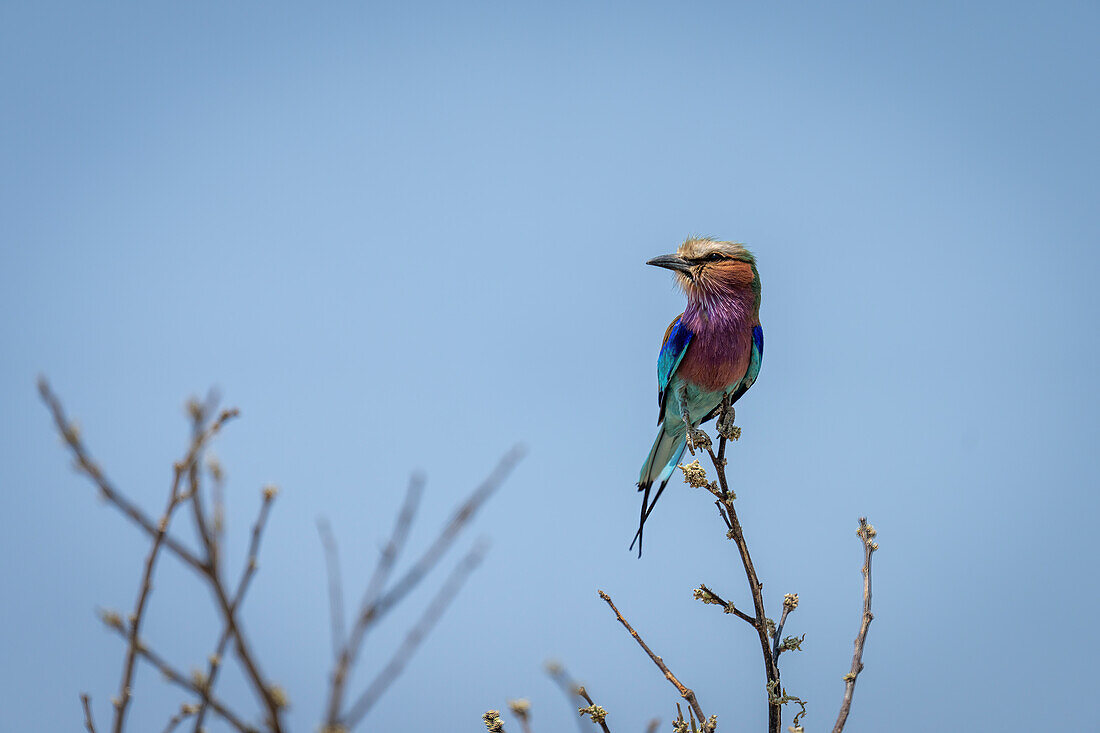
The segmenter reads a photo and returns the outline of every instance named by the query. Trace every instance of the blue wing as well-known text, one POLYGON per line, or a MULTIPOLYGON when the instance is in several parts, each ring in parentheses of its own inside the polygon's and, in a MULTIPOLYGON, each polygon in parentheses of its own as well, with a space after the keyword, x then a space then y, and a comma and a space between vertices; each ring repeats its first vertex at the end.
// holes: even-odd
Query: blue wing
POLYGON ((752 331, 753 340, 749 364, 745 375, 734 391, 731 397, 731 403, 737 401, 755 382, 761 368, 764 345, 763 332, 761 326, 757 324, 752 331))
POLYGON ((693 334, 690 329, 681 323, 681 316, 677 316, 670 325, 666 332, 658 358, 657 368, 658 384, 658 401, 660 408, 658 419, 658 425, 663 418, 665 401, 667 397, 667 392, 670 382, 685 354, 693 334))

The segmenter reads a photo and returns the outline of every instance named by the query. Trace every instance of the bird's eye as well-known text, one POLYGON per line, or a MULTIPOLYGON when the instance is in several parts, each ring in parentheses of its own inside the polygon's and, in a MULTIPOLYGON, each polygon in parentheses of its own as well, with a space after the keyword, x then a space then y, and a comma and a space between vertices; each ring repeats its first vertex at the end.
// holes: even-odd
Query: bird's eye
POLYGON ((713 262, 718 261, 724 259, 724 256, 720 253, 716 252, 712 252, 704 258, 704 261, 709 262, 713 262))

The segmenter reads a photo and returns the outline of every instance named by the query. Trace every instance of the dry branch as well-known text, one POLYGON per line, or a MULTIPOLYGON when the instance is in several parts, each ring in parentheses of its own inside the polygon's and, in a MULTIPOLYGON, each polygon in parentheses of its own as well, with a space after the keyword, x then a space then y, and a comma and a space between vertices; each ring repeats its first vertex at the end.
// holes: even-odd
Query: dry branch
POLYGON ((873 618, 871 607, 872 590, 871 585, 871 567, 872 555, 878 548, 878 544, 873 541, 878 532, 868 522, 866 517, 860 517, 857 533, 861 540, 864 550, 864 563, 861 570, 863 578, 863 609, 860 628, 854 643, 854 651, 850 671, 844 676, 845 689, 837 720, 832 733, 841 733, 847 721, 853 696, 856 679, 863 669, 862 657, 869 626, 873 618))
MULTIPOLYGON (((198 732, 209 709, 241 733, 258 731, 213 694, 226 650, 231 641, 246 678, 265 711, 264 725, 273 733, 282 733, 281 713, 287 705, 285 692, 264 680, 237 615, 256 571, 260 544, 277 490, 271 486, 263 488, 263 500, 252 531, 244 566, 232 594, 223 578, 224 500, 221 465, 211 459, 209 466, 214 485, 214 513, 209 519, 203 507, 201 457, 208 442, 237 411, 225 410, 207 426, 207 418, 215 410, 216 394, 203 403, 191 400, 192 436, 186 457, 175 465, 167 507, 156 523, 109 481, 87 451, 74 424, 69 421, 45 379, 39 379, 38 390, 73 457, 76 469, 94 481, 103 497, 141 528, 153 542, 144 562, 137 602, 127 622, 116 612, 102 612, 103 621, 128 642, 116 710, 114 732, 122 731, 137 657, 146 660, 172 682, 197 698, 196 703, 185 703, 169 718, 165 730, 171 732, 192 715, 198 732), (211 590, 223 627, 205 674, 196 670, 189 679, 141 641, 139 633, 151 592, 156 562, 163 549, 181 559, 211 590), (169 524, 175 510, 189 500, 201 552, 197 554, 169 535, 169 524), (185 476, 188 489, 180 489, 185 476)), ((332 711, 323 731, 346 731, 361 720, 398 675, 483 557, 484 547, 480 542, 462 558, 406 637, 398 651, 343 717, 340 710, 346 677, 356 659, 367 631, 410 592, 440 562, 481 506, 493 494, 523 454, 518 446, 507 453, 488 477, 473 491, 427 548, 395 583, 386 588, 406 540, 420 499, 424 479, 414 476, 392 535, 374 571, 352 634, 344 639, 342 595, 335 542, 326 524, 320 527, 329 570, 335 668, 341 672, 339 687, 333 674, 332 711)), ((85 725, 90 733, 97 733, 88 696, 81 695, 85 725)))
POLYGON ((675 686, 683 698, 688 702, 695 714, 704 726, 710 725, 704 730, 714 730, 715 724, 705 716, 699 704, 693 691, 685 686, 669 669, 662 659, 652 651, 627 620, 621 614, 608 594, 600 590, 599 595, 609 606, 615 614, 617 619, 627 630, 662 672, 666 678, 675 686))
POLYGON ((96 733, 96 729, 90 704, 90 699, 88 694, 85 693, 80 695, 84 716, 84 722, 88 733, 96 733))

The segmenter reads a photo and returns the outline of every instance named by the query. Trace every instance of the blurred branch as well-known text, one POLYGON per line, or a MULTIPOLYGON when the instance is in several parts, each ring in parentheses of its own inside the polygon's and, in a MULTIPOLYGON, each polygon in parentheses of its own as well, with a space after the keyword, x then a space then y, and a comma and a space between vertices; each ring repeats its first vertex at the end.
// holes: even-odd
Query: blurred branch
POLYGON ((518 699, 508 701, 509 710, 519 719, 523 733, 533 733, 530 723, 530 702, 525 699, 518 699))
MULTIPOLYGON (((338 731, 343 724, 342 710, 348 676, 356 661, 368 631, 438 564, 461 532, 488 498, 495 492, 523 455, 522 447, 516 446, 506 453, 495 468, 458 509, 436 538, 426 549, 407 572, 386 591, 382 591, 406 538, 418 505, 423 480, 416 475, 411 479, 404 504, 395 524, 394 531, 376 567, 350 635, 334 666, 330 679, 331 683, 325 725, 329 729, 338 731)), ((365 701, 362 695, 355 707, 359 707, 365 701)))
POLYGON ((195 715, 198 710, 198 706, 186 703, 181 705, 180 710, 169 719, 164 729, 163 733, 172 733, 178 727, 180 723, 188 717, 195 715))
MULTIPOLYGON (((67 419, 62 406, 45 379, 40 377, 38 381, 38 387, 41 397, 51 412, 55 425, 74 456, 74 467, 95 483, 104 499, 113 504, 143 530, 151 539, 158 535, 158 528, 146 514, 112 485, 88 453, 81 439, 79 429, 67 419)), ((201 573, 203 569, 203 563, 189 550, 169 535, 165 535, 162 541, 165 547, 194 570, 201 573)))
MULTIPOLYGON (((267 486, 262 491, 262 501, 258 517, 253 525, 245 563, 234 594, 232 609, 234 613, 238 610, 258 568, 258 553, 263 532, 265 528, 272 504, 277 495, 277 489, 273 486, 267 486)), ((214 652, 210 655, 207 675, 208 685, 212 688, 216 680, 223 661, 226 647, 232 634, 229 624, 224 624, 214 652)), ((208 705, 204 699, 200 703, 195 719, 194 732, 200 731, 208 705)))
POLYGON ((345 622, 344 599, 339 561, 338 546, 330 525, 327 520, 322 517, 317 520, 317 526, 325 557, 326 565, 330 612, 330 622, 334 659, 338 659, 344 644, 345 632, 344 626, 345 622))
POLYGON ((90 698, 88 694, 84 693, 80 696, 83 709, 85 727, 89 733, 96 733, 96 729, 90 704, 90 698))
POLYGON ((713 731, 716 726, 704 714, 693 691, 685 686, 669 669, 662 659, 654 653, 619 611, 608 594, 599 589, 598 594, 609 606, 615 614, 617 619, 627 630, 662 672, 667 679, 673 684, 688 703, 704 727, 704 731, 713 731))
MULTIPOLYGON (((228 708, 226 704, 214 696, 206 678, 202 674, 197 672, 190 678, 182 674, 143 642, 139 641, 137 648, 137 654, 158 670, 169 681, 197 696, 236 730, 242 733, 259 733, 256 728, 246 723, 228 708)), ((127 634, 121 620, 115 612, 106 611, 101 614, 105 624, 125 638, 127 634)))
POLYGON ((390 660, 352 705, 344 718, 349 730, 357 725, 400 674, 427 634, 436 624, 470 575, 483 559, 488 545, 483 541, 476 544, 462 559, 426 608, 417 622, 410 630, 400 646, 390 660))
POLYGON ((871 610, 872 589, 871 584, 871 567, 872 555, 878 548, 878 544, 874 541, 877 531, 868 522, 866 517, 860 517, 857 532, 863 545, 864 553, 864 563, 861 570, 863 578, 863 608, 860 629, 854 643, 854 651, 850 671, 844 676, 845 688, 843 699, 833 733, 841 733, 847 721, 853 696, 856 679, 863 669, 862 657, 867 634, 873 617, 871 610))
MULTIPOLYGON (((555 661, 549 661, 545 663, 545 670, 566 696, 571 708, 576 705, 576 701, 574 697, 580 698, 579 690, 580 686, 567 672, 561 664, 555 661)), ((580 733, 587 733, 588 730, 584 724, 582 718, 575 718, 580 733)))
MULTIPOLYGON (((133 612, 130 616, 127 649, 118 696, 115 700, 115 714, 113 728, 114 733, 121 733, 125 716, 131 696, 131 688, 140 626, 143 619, 147 601, 151 590, 151 582, 157 558, 173 514, 181 501, 180 486, 182 474, 190 464, 183 462, 175 464, 174 474, 167 506, 157 526, 157 533, 154 537, 152 545, 145 561, 138 598, 133 612)), ((187 460, 193 461, 202 435, 197 435, 193 440, 187 460)))

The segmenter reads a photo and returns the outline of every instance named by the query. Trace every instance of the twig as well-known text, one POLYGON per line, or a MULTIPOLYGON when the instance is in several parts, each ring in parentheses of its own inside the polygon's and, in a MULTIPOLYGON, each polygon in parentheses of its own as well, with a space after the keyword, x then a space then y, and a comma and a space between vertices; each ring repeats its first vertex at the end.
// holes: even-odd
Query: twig
MULTIPOLYGON (((137 654, 158 670, 167 680, 192 693, 207 703, 209 707, 240 733, 259 733, 256 728, 246 723, 228 708, 226 704, 214 696, 204 677, 200 682, 189 678, 174 668, 158 654, 140 640, 137 647, 137 654)), ((103 617, 105 624, 125 638, 127 633, 120 619, 112 612, 104 612, 103 617)))
POLYGON ((330 525, 324 517, 317 519, 317 527, 325 555, 330 612, 330 621, 334 659, 339 659, 345 637, 345 622, 344 599, 339 561, 338 546, 330 525))
POLYGON ((604 733, 611 733, 605 721, 606 710, 596 705, 587 691, 586 687, 582 685, 577 687, 577 694, 584 698, 588 705, 588 709, 580 708, 580 712, 582 716, 587 713, 592 721, 598 724, 604 733))
POLYGON ((238 413, 234 410, 227 410, 205 431, 197 424, 186 458, 174 466, 174 475, 166 508, 157 526, 157 531, 145 562, 138 598, 133 612, 129 618, 130 623, 128 644, 118 696, 115 704, 114 733, 121 733, 132 692, 131 688, 139 631, 152 586, 151 582, 157 559, 174 511, 181 502, 180 485, 184 471, 195 474, 197 458, 205 442, 219 431, 222 425, 238 413))
POLYGON ((693 691, 681 683, 669 669, 663 660, 650 649, 635 630, 619 611, 608 594, 599 589, 598 594, 609 606, 615 614, 618 620, 626 629, 663 673, 666 678, 675 686, 682 696, 689 704, 700 721, 705 723, 707 719, 700 706, 693 691))
POLYGON ((847 721, 853 696, 856 679, 863 669, 862 657, 869 626, 874 617, 871 611, 872 588, 871 583, 871 567, 872 555, 878 548, 878 543, 873 541, 878 532, 867 521, 867 517, 860 517, 857 533, 864 545, 864 563, 861 570, 863 577, 863 608, 860 629, 854 643, 854 651, 850 671, 844 676, 845 688, 843 699, 833 733, 841 733, 847 721))
POLYGON ((181 705, 179 711, 170 718, 167 723, 163 733, 172 733, 182 721, 196 713, 198 709, 198 706, 185 703, 181 705))
MULTIPOLYGON (((545 663, 545 669, 548 674, 554 681, 566 697, 571 707, 575 704, 574 697, 580 697, 578 690, 580 686, 566 671, 561 664, 555 661, 549 661, 545 663)), ((582 719, 576 718, 577 725, 580 733, 587 733, 588 730, 584 724, 582 719)))
POLYGON ((348 729, 354 728, 370 710, 377 700, 400 674, 424 638, 439 620, 471 573, 483 559, 487 545, 482 541, 476 544, 462 559, 429 604, 415 625, 410 629, 402 643, 391 659, 353 704, 344 719, 348 729))
POLYGON ((342 632, 340 645, 335 648, 335 660, 326 719, 328 727, 336 727, 345 694, 348 675, 357 658, 373 617, 367 613, 376 602, 407 539, 420 502, 425 482, 422 474, 414 473, 410 479, 402 506, 396 518, 393 529, 368 583, 350 636, 345 639, 342 632))
MULTIPOLYGON (((332 728, 339 724, 348 675, 357 658, 367 631, 412 590, 427 573, 437 565, 460 533, 484 503, 502 483, 523 454, 523 449, 517 445, 506 453, 492 472, 472 493, 455 513, 436 539, 421 555, 409 570, 387 591, 382 593, 382 581, 377 580, 383 561, 393 566, 385 551, 370 585, 378 588, 373 591, 369 588, 364 600, 370 599, 372 592, 380 595, 362 606, 344 649, 336 663, 332 674, 326 724, 332 728)), ((405 533, 415 507, 415 503, 404 520, 405 508, 398 519, 391 545, 399 538, 399 533, 405 533)), ((395 557, 402 538, 393 551, 395 557)), ((406 508, 410 501, 407 496, 406 508)))
MULTIPOLYGON (((238 610, 258 568, 258 556, 261 539, 269 516, 271 506, 278 493, 272 485, 262 490, 262 502, 258 516, 253 525, 245 563, 235 591, 232 606, 234 613, 238 610)), ((224 624, 214 652, 210 657, 206 678, 212 690, 224 658, 225 649, 232 634, 228 624, 224 624)), ((199 731, 205 718, 207 705, 205 701, 200 701, 195 720, 194 731, 199 731)))
MULTIPOLYGON (((135 504, 114 487, 88 453, 74 424, 69 421, 65 414, 62 406, 45 379, 40 377, 38 383, 38 387, 41 397, 51 412, 55 425, 73 454, 75 467, 91 479, 97 486, 103 498, 114 505, 144 531, 151 538, 158 536, 158 529, 155 523, 135 504)), ((189 549, 167 534, 162 541, 165 547, 194 570, 201 573, 203 569, 203 563, 189 549)))
POLYGON ((530 703, 528 699, 508 700, 508 708, 520 721, 522 733, 533 733, 530 723, 530 703))
POLYGON ((701 584, 699 588, 695 593, 696 598, 703 601, 705 604, 716 605, 722 607, 724 613, 732 614, 745 621, 755 627, 756 621, 754 618, 739 610, 732 602, 728 602, 724 600, 716 593, 704 584, 701 584))
POLYGON ((84 693, 80 695, 84 714, 84 719, 85 727, 89 733, 96 733, 96 729, 90 704, 90 698, 88 694, 84 693))

